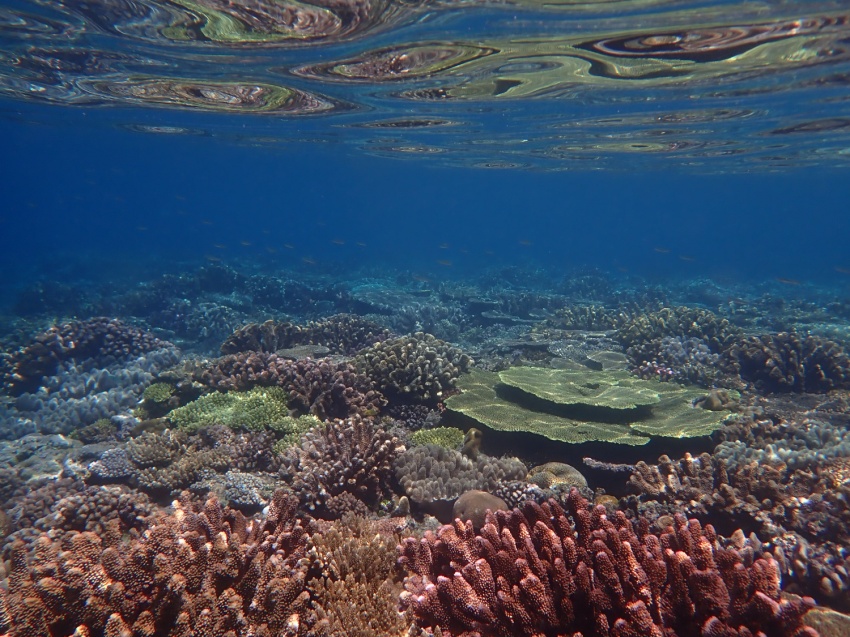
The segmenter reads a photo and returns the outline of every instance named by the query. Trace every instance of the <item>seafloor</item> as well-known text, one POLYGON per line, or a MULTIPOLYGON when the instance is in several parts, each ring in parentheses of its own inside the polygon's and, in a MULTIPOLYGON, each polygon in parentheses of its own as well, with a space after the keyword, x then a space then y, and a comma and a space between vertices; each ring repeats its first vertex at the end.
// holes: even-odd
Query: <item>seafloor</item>
POLYGON ((817 288, 782 279, 757 285, 699 279, 653 284, 638 277, 583 270, 561 276, 530 268, 507 267, 439 280, 411 273, 263 273, 212 264, 113 291, 115 282, 39 283, 18 289, 2 319, 0 434, 0 632, 16 637, 51 636, 458 636, 709 637, 850 634, 825 622, 826 610, 850 611, 850 304, 845 282, 817 288))

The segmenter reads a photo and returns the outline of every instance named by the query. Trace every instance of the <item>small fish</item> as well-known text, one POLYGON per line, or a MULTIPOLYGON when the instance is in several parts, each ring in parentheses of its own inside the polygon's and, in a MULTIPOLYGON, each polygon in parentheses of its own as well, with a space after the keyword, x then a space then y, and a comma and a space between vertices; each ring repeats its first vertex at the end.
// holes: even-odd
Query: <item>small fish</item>
POLYGON ((798 286, 802 284, 799 280, 787 278, 780 277, 776 277, 776 281, 782 284, 794 286, 798 286))
POLYGON ((653 250, 657 253, 662 254, 666 254, 670 253, 670 249, 662 247, 654 247, 653 250))
POLYGON ((449 267, 453 265, 453 262, 450 260, 437 260, 437 264, 444 266, 449 267))
POLYGON ((848 268, 840 266, 835 266, 834 268, 836 272, 850 275, 850 268, 848 268))
POLYGON ((275 248, 270 246, 265 248, 268 253, 271 254, 275 254, 277 253, 277 249, 275 249, 275 248))
POLYGON ((331 242, 332 244, 341 246, 344 245, 345 245, 345 240, 339 239, 332 239, 331 242))
POLYGON ((531 246, 533 242, 527 239, 521 239, 517 242, 521 245, 524 246, 531 246))
POLYGON ((206 255, 206 260, 213 263, 217 263, 221 262, 221 258, 211 255, 206 255))
POLYGON ((696 260, 695 257, 687 255, 678 255, 680 256, 678 258, 682 261, 690 262, 694 262, 696 260))
POLYGON ((239 244, 245 247, 249 247, 253 244, 251 242, 246 240, 242 240, 239 244))
POLYGON ((146 226, 141 226, 141 225, 136 227, 136 230, 139 231, 143 232, 148 230, 148 227, 146 226))
POLYGON ((439 245, 439 249, 446 250, 450 248, 450 245, 447 243, 442 243, 439 245))
POLYGON ((201 219, 201 224, 210 226, 213 225, 213 221, 212 221, 208 219, 203 219, 202 221, 201 219))
POLYGON ((429 283, 431 282, 430 278, 424 275, 416 274, 414 273, 411 278, 416 282, 429 283))
POLYGON ((294 245, 288 243, 284 243, 286 244, 283 244, 283 247, 287 249, 292 250, 295 248, 294 245))
POLYGON ((316 265, 317 263, 318 262, 314 259, 309 257, 302 257, 301 261, 306 264, 311 265, 316 265))
POLYGON ((367 247, 367 244, 363 242, 359 242, 359 241, 355 243, 357 246, 363 248, 367 247))
POLYGON ((267 229, 262 229, 261 232, 265 235, 269 235, 270 233, 271 232, 267 229))
POLYGON ((216 243, 212 245, 214 246, 213 247, 217 249, 226 249, 226 244, 216 243))

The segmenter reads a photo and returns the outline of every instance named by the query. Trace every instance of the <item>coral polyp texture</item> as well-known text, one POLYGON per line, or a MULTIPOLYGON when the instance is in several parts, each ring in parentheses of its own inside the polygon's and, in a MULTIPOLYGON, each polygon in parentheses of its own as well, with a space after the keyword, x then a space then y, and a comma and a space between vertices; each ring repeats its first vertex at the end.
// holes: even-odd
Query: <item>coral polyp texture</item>
POLYGON ((375 389, 373 380, 356 370, 351 363, 336 361, 330 358, 290 360, 277 355, 260 352, 247 352, 225 356, 198 367, 191 374, 196 381, 219 391, 245 391, 253 388, 278 386, 286 392, 289 408, 302 414, 310 413, 322 419, 343 418, 356 414, 365 415, 376 415, 386 403, 383 395, 375 389))
POLYGON ((5 379, 6 390, 13 396, 36 390, 44 377, 54 375, 62 362, 69 360, 77 361, 96 360, 101 367, 171 345, 140 329, 116 319, 99 317, 81 321, 74 321, 53 327, 35 337, 32 343, 11 354, 8 361, 10 369, 5 379))
POLYGON ((234 354, 247 351, 258 351, 272 353, 302 345, 318 345, 326 347, 334 354, 351 354, 391 337, 392 333, 387 329, 373 322, 351 314, 339 314, 320 321, 310 322, 305 325, 298 325, 288 322, 270 320, 260 324, 254 323, 243 326, 234 332, 224 343, 221 348, 222 354, 234 354))
POLYGON ((839 344, 827 339, 785 332, 777 334, 747 337, 734 344, 729 350, 727 357, 730 367, 746 381, 752 382, 759 390, 767 392, 797 392, 824 393, 834 389, 850 389, 850 358, 839 344))
POLYGON ((291 483, 293 490, 300 495, 302 502, 313 515, 334 520, 349 510, 363 514, 392 492, 390 483, 393 472, 393 464, 399 454, 406 450, 400 439, 386 432, 368 419, 352 419, 347 421, 335 421, 309 430, 302 437, 300 445, 286 450, 283 456, 283 474, 291 483))
POLYGON ((442 400, 453 387, 460 374, 469 370, 473 360, 459 349, 429 334, 419 332, 413 335, 386 340, 362 351, 355 359, 356 367, 376 382, 380 391, 390 399, 400 402, 434 404, 442 400))
POLYGON ((304 555, 311 526, 297 517, 297 501, 281 491, 276 494, 264 520, 250 521, 212 499, 199 509, 179 505, 174 513, 157 521, 141 537, 109 543, 92 532, 70 532, 55 538, 45 534, 37 541, 30 557, 21 542, 12 547, 9 589, 2 594, 8 615, 13 618, 14 637, 54 635, 151 635, 174 636, 213 635, 307 635, 310 595, 305 589, 305 569, 297 564, 304 555))
POLYGON ((808 597, 791 601, 780 597, 780 577, 778 565, 770 556, 753 560, 751 555, 720 547, 714 529, 677 514, 672 525, 658 535, 649 534, 646 521, 630 522, 621 511, 609 517, 603 506, 592 507, 574 488, 568 496, 565 510, 553 500, 541 505, 528 501, 521 510, 490 512, 479 534, 469 522, 443 526, 435 533, 427 532, 422 539, 406 538, 399 547, 400 563, 409 571, 401 604, 412 612, 421 627, 452 637, 566 636, 575 637, 752 637, 815 637, 818 633, 803 625, 803 616, 814 604, 808 597))

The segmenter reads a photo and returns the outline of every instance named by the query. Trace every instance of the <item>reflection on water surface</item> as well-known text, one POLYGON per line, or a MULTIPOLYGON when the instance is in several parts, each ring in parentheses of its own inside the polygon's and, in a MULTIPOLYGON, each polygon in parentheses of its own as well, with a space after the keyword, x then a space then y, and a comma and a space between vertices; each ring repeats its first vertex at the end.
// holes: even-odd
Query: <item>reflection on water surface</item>
MULTIPOLYGON (((370 153, 395 156, 427 155, 442 163, 500 167, 526 166, 547 169, 603 169, 614 166, 691 166, 718 172, 806 165, 843 165, 850 157, 850 128, 845 117, 850 66, 850 13, 845 2, 689 2, 682 0, 537 1, 241 0, 71 0, 61 3, 17 0, 0 11, 0 91, 7 98, 63 105, 151 107, 160 119, 121 122, 132 130, 160 134, 215 134, 262 146, 317 139, 341 140, 370 153), (185 120, 186 113, 255 115, 248 136, 243 125, 217 119, 185 120)), ((127 119, 140 112, 124 109, 127 119)))

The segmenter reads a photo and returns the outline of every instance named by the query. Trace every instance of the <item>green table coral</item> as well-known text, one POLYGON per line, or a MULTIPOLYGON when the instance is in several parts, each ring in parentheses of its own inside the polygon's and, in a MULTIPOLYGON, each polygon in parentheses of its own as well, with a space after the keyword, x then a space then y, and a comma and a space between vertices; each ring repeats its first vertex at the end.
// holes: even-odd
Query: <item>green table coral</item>
POLYGON ((184 406, 172 410, 167 416, 170 421, 180 429, 191 430, 214 424, 222 424, 234 428, 243 427, 248 430, 259 431, 268 428, 273 429, 289 417, 287 406, 287 396, 284 390, 278 387, 258 388, 245 392, 233 392, 223 393, 217 392, 203 396, 184 406))
POLYGON ((546 400, 565 405, 583 405, 616 409, 632 409, 658 403, 660 398, 656 385, 635 377, 624 371, 613 371, 601 372, 529 367, 514 367, 499 373, 500 381, 546 400))
POLYGON ((459 379, 456 387, 463 392, 446 400, 447 407, 495 430, 536 433, 550 439, 569 443, 604 442, 631 445, 644 445, 654 436, 677 438, 704 436, 719 428, 728 413, 707 411, 693 406, 693 401, 703 395, 704 391, 667 383, 642 380, 620 371, 581 371, 528 367, 515 367, 499 373, 476 371, 459 379))

